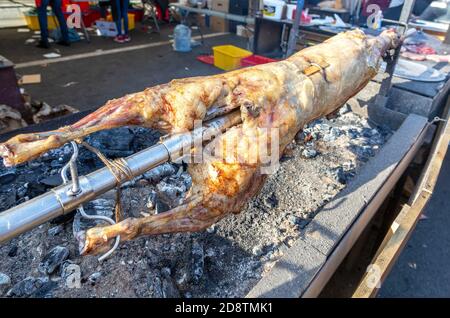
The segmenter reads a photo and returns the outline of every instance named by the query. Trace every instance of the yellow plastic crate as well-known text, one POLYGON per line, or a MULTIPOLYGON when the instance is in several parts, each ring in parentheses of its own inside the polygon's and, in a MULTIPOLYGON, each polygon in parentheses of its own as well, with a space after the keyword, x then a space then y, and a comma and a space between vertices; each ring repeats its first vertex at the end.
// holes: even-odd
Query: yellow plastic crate
MULTIPOLYGON (((135 27, 135 25, 134 14, 130 13, 128 13, 128 27, 129 31, 133 30, 135 27)), ((113 21, 112 15, 108 15, 107 17, 107 21, 113 21)))
POLYGON ((248 51, 232 45, 223 45, 221 46, 217 46, 213 47, 214 59, 214 65, 219 68, 227 71, 236 69, 240 67, 241 59, 249 56, 253 54, 252 52, 248 51))
MULTIPOLYGON (((32 15, 24 13, 24 15, 28 28, 32 30, 40 30, 39 20, 37 15, 32 15)), ((47 15, 47 18, 48 30, 52 30, 57 28, 56 16, 52 15, 47 15)))

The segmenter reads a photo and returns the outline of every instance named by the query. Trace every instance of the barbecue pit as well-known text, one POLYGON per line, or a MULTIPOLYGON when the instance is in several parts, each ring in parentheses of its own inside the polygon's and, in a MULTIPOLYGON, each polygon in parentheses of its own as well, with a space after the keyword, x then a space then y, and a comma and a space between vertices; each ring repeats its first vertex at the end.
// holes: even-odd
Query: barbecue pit
MULTIPOLYGON (((66 217, 40 226, 0 247, 0 254, 9 256, 1 258, 2 271, 11 277, 14 286, 6 292, 10 296, 94 297, 244 297, 265 277, 270 277, 272 268, 301 238, 310 223, 327 203, 332 204, 336 196, 355 179, 383 148, 395 133, 391 128, 374 124, 345 105, 336 118, 316 120, 307 126, 291 145, 282 159, 279 171, 271 176, 257 197, 250 201, 243 213, 227 217, 202 233, 182 233, 140 238, 123 244, 108 260, 100 264, 95 256, 78 257, 78 247, 72 233, 72 226, 93 226, 92 222, 66 217), (70 276, 74 269, 80 271, 81 288, 71 288, 70 276), (56 267, 50 274, 48 272, 56 263, 56 267)), ((122 186, 122 202, 126 216, 139 217, 146 213, 162 213, 189 189, 190 179, 183 166, 167 163, 122 186)), ((42 158, 15 168, 1 168, 2 178, 12 178, 7 187, 2 186, 2 205, 15 205, 14 195, 19 201, 38 195, 60 182, 59 171, 71 155, 71 147, 67 145, 61 149, 53 150, 42 158)), ((91 135, 88 141, 110 156, 123 156, 154 144, 160 135, 141 128, 119 128, 91 135)), ((115 196, 113 190, 86 205, 87 213, 112 216, 115 196)), ((101 167, 101 161, 81 147, 79 161, 81 175, 101 167)))

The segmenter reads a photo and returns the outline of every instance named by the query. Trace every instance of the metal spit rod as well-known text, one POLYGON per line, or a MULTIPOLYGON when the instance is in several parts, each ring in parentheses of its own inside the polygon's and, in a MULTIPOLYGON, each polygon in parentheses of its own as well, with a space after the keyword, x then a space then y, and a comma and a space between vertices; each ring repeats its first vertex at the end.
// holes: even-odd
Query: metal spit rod
MULTIPOLYGON (((113 174, 108 168, 104 167, 85 176, 78 177, 78 193, 74 194, 72 190, 74 185, 72 182, 57 187, 46 193, 5 211, 0 213, 0 243, 3 243, 52 219, 65 214, 75 209, 82 203, 89 201, 113 188, 117 185, 117 181, 113 174)), ((152 147, 143 150, 124 159, 125 160, 133 176, 138 176, 151 169, 168 161, 172 161, 180 158, 182 151, 188 149, 192 149, 193 145, 197 145, 203 141, 208 140, 227 129, 241 123, 240 111, 235 111, 222 117, 214 119, 195 129, 191 132, 176 134, 162 140, 152 147)))

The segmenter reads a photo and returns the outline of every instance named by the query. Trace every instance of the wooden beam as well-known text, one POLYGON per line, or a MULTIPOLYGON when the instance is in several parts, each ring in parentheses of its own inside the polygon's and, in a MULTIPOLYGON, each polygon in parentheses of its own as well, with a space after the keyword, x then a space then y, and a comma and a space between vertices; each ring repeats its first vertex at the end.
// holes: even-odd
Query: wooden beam
POLYGON ((364 298, 375 297, 382 283, 388 275, 408 240, 414 229, 424 208, 432 194, 437 181, 442 164, 445 157, 450 139, 449 109, 450 99, 447 102, 445 121, 441 123, 434 142, 432 151, 423 174, 425 177, 424 182, 418 183, 419 191, 417 191, 418 195, 411 206, 405 205, 397 217, 392 224, 390 229, 383 241, 384 247, 377 252, 370 265, 370 271, 365 275, 355 291, 352 297, 357 298, 364 298))
POLYGON ((448 28, 443 42, 446 44, 450 44, 450 24, 448 28))

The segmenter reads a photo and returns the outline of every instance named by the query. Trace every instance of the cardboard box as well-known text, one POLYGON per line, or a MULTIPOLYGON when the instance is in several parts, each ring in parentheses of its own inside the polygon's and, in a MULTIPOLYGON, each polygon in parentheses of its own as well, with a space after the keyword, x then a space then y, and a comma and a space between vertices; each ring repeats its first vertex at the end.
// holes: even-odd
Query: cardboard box
POLYGON ((229 0, 212 0, 212 10, 217 11, 228 13, 229 11, 229 0))
POLYGON ((203 14, 197 14, 196 17, 196 22, 197 26, 202 28, 206 27, 206 22, 205 15, 203 14))
POLYGON ((210 19, 210 29, 216 32, 228 32, 228 20, 227 22, 224 18, 211 16, 210 19))
POLYGON ((23 75, 21 79, 19 79, 18 83, 21 84, 33 84, 40 83, 41 81, 41 74, 32 74, 28 75, 23 75))
POLYGON ((236 35, 239 36, 247 38, 251 38, 249 37, 253 36, 253 32, 250 28, 243 25, 237 25, 236 30, 236 35))
POLYGON ((251 16, 255 15, 257 12, 263 10, 263 1, 261 0, 249 0, 248 14, 251 16))
POLYGON ((117 35, 117 31, 116 26, 114 22, 110 22, 98 20, 97 22, 96 20, 97 34, 99 35, 109 37, 113 37, 117 35))

